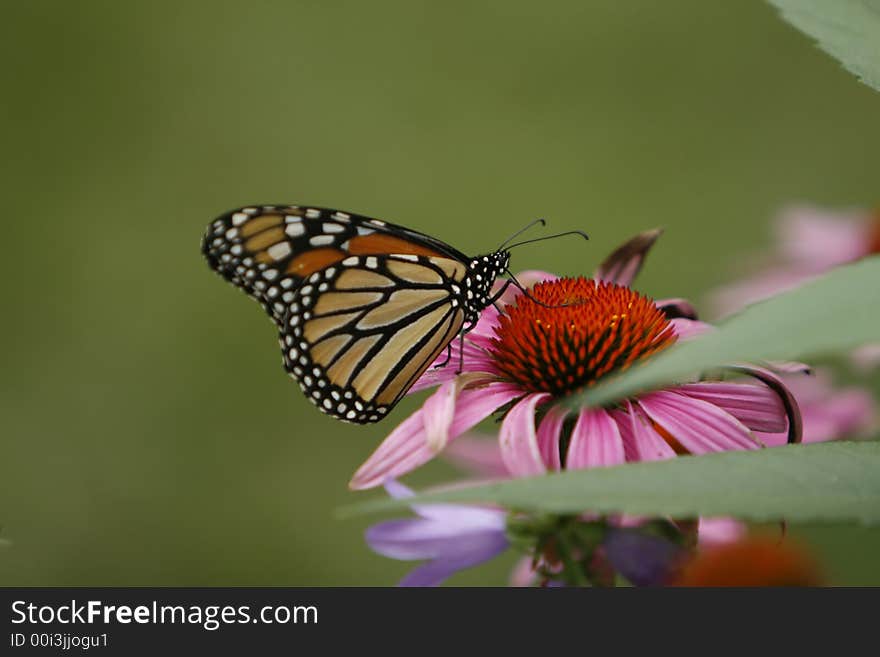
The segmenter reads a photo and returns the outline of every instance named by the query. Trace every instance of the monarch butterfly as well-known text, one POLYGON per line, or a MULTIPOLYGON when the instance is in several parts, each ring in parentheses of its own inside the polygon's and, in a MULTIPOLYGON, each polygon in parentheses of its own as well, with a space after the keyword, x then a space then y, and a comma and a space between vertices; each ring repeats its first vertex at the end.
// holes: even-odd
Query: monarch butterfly
POLYGON ((493 296, 492 289, 497 277, 508 269, 509 248, 471 258, 436 238, 377 219, 326 208, 285 205, 241 207, 220 216, 209 225, 202 242, 202 251, 212 269, 262 304, 279 328, 284 369, 297 381, 307 397, 325 413, 347 422, 372 423, 386 415, 453 339, 474 327, 483 309, 495 302, 511 280, 493 296))

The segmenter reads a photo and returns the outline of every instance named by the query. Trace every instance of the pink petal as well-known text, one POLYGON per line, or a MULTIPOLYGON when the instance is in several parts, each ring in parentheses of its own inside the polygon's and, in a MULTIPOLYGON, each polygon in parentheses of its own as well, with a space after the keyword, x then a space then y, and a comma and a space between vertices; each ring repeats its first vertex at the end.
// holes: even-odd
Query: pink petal
POLYGON ((690 453, 696 454, 737 449, 755 449, 759 447, 750 431, 733 416, 711 403, 695 399, 674 392, 662 391, 648 394, 638 399, 638 403, 651 419, 664 429, 690 453))
POLYGON ((534 393, 528 395, 514 405, 505 417, 502 423, 499 436, 502 458, 511 474, 518 477, 542 474, 547 471, 539 448, 535 428, 535 409, 538 404, 550 398, 548 393, 534 393))
POLYGON ((572 431, 566 462, 566 469, 576 469, 617 465, 625 462, 624 445, 617 424, 604 409, 583 409, 580 414, 572 431))
POLYGON ((681 318, 676 318, 669 321, 678 338, 682 340, 688 340, 715 329, 711 325, 700 321, 681 318))
MULTIPOLYGON (((390 478, 397 478, 431 460, 438 453, 427 444, 423 409, 419 409, 392 431, 354 475, 348 486, 352 489, 364 489, 380 485, 390 478)), ((521 390, 507 383, 491 383, 483 387, 466 389, 459 394, 454 418, 448 429, 448 440, 454 439, 480 422, 500 407, 522 394, 521 390)))
POLYGON ((709 402, 723 409, 750 429, 765 432, 781 432, 786 430, 787 424, 786 414, 779 396, 766 386, 742 383, 729 383, 710 382, 681 385, 674 390, 693 398, 709 402))
POLYGON ((460 388, 461 376, 446 382, 438 388, 438 390, 425 401, 422 408, 427 444, 433 451, 438 452, 444 448, 448 440, 449 431, 455 412, 456 401, 460 388))
POLYGON ((611 411, 611 416, 616 422, 622 438, 626 460, 630 462, 663 460, 676 457, 675 452, 663 438, 638 411, 627 401, 627 409, 611 411))
POLYGON ((461 436, 447 446, 443 454, 443 458, 469 473, 486 478, 501 478, 510 475, 502 459, 498 440, 496 436, 481 436, 472 432, 461 436))
POLYGON ((530 587, 535 585, 537 581, 537 575, 533 566, 533 558, 529 556, 525 556, 518 560, 511 572, 509 578, 509 587, 530 587))
POLYGON ((560 440, 562 427, 568 414, 562 406, 553 406, 547 411, 538 428, 537 437, 538 446, 544 463, 550 470, 557 471, 561 469, 560 456, 560 440))
POLYGON ((726 543, 738 540, 744 537, 747 533, 747 526, 742 522, 730 517, 700 517, 698 527, 698 538, 699 546, 703 548, 726 543))

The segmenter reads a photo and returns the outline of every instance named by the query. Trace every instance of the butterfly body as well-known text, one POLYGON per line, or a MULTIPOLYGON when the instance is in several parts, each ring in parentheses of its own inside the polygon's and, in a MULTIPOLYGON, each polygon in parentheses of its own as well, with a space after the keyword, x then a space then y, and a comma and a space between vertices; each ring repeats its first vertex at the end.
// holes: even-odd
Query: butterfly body
POLYGON ((492 287, 499 274, 506 270, 510 254, 503 250, 472 258, 437 239, 394 224, 332 209, 295 206, 251 206, 225 213, 209 225, 201 246, 211 268, 261 303, 278 326, 285 370, 298 382, 306 396, 324 412, 347 422, 365 423, 381 420, 454 338, 474 327, 482 310, 493 302, 492 287))

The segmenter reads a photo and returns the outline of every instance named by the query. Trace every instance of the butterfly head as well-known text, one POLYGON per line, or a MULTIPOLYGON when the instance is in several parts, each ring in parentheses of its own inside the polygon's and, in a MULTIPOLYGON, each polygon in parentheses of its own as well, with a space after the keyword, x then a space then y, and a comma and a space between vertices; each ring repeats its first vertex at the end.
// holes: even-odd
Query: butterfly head
POLYGON ((468 304, 470 310, 478 317, 480 311, 492 303, 492 288, 499 275, 507 271, 510 255, 508 250, 499 250, 492 253, 475 257, 469 263, 467 276, 464 282, 466 287, 468 304))

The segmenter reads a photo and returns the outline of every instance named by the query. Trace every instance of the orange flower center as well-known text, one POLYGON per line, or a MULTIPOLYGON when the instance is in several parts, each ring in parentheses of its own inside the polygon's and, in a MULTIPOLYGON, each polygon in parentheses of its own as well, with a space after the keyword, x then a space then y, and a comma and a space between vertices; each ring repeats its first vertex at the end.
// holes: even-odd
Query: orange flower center
POLYGON ((530 292, 532 299, 520 294, 515 306, 508 306, 496 330, 493 354, 497 366, 506 377, 532 392, 547 392, 560 396, 591 385, 607 374, 626 369, 635 362, 669 346, 677 340, 672 326, 652 300, 626 287, 579 277, 562 279, 536 285, 530 292))

